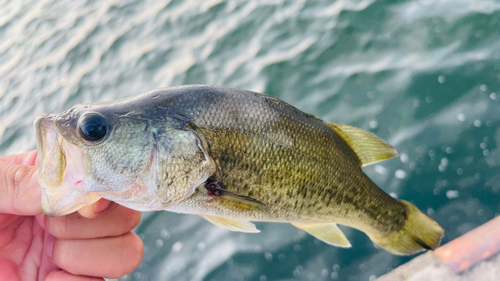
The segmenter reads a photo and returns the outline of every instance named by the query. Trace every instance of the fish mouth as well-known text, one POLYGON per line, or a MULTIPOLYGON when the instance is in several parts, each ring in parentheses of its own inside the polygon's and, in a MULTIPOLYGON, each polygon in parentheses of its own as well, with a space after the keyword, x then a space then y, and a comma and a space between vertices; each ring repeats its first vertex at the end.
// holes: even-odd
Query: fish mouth
MULTIPOLYGON (((36 135, 37 147, 38 155, 44 155, 44 138, 43 136, 45 135, 44 130, 41 126, 41 123, 43 119, 49 115, 50 114, 44 114, 37 117, 34 122, 35 132, 36 130, 36 135)), ((39 162, 40 166, 43 166, 43 157, 39 157, 39 162)))
POLYGON ((39 158, 40 170, 38 181, 43 187, 50 188, 54 188, 60 186, 63 176, 64 170, 66 166, 66 158, 63 150, 62 149, 62 137, 58 131, 54 121, 54 117, 47 115, 43 115, 36 118, 35 124, 37 139, 37 145, 39 158))
POLYGON ((56 216, 65 215, 73 212, 86 205, 91 204, 101 198, 95 194, 86 192, 86 175, 81 150, 75 145, 64 138, 57 126, 55 121, 57 117, 53 115, 45 114, 36 118, 34 124, 36 132, 38 155, 40 168, 38 181, 42 188, 42 194, 41 203, 43 213, 50 216, 56 216))

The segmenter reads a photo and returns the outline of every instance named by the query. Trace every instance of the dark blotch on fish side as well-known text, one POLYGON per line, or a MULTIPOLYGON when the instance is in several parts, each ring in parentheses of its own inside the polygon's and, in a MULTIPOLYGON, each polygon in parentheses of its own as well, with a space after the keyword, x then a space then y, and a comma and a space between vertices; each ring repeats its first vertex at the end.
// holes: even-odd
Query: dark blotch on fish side
POLYGON ((217 196, 221 195, 222 191, 223 188, 221 183, 218 182, 211 178, 210 178, 206 181, 205 185, 205 189, 206 188, 208 192, 207 195, 212 196, 217 196))

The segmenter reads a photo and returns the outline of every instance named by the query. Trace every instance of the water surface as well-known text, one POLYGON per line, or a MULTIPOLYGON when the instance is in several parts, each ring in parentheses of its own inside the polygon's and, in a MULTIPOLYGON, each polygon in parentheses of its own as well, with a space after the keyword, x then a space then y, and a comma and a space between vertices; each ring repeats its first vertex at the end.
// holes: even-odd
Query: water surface
MULTIPOLYGON (((132 96, 160 87, 189 84, 215 84, 263 92, 280 98, 327 121, 346 123, 372 131, 396 147, 402 156, 368 167, 364 170, 378 185, 393 196, 410 201, 437 220, 446 230, 443 242, 447 242, 500 214, 500 188, 500 2, 491 0, 335 1, 67 1, 0 1, 0 155, 15 153, 36 148, 32 120, 43 112, 61 112, 78 103, 110 100, 132 96)), ((156 212, 145 214, 136 232, 145 240, 146 251, 142 265, 123 280, 372 280, 412 258, 395 256, 376 248, 365 235, 352 229, 344 228, 353 248, 340 249, 329 246, 287 224, 256 223, 261 234, 241 234, 220 229, 195 216, 156 212)))

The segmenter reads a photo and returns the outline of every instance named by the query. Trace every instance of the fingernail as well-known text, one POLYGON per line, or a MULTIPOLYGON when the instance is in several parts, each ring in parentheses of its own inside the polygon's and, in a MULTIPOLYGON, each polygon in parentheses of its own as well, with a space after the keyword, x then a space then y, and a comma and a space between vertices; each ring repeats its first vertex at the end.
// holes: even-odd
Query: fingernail
POLYGON ((101 199, 95 203, 93 208, 95 213, 100 213, 106 210, 108 207, 110 203, 110 201, 103 199, 101 199))
POLYGON ((50 235, 45 244, 45 251, 48 257, 52 258, 53 250, 54 245, 55 241, 56 238, 54 236, 50 235))

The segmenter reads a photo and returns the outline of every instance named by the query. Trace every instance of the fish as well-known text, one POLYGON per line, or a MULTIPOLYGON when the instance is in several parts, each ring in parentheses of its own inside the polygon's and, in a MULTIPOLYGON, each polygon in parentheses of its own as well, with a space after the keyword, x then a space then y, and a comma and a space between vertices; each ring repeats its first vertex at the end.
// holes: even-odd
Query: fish
POLYGON ((289 223, 328 244, 349 249, 351 244, 338 225, 342 225, 362 231, 377 245, 389 252, 398 255, 408 255, 438 247, 444 232, 438 223, 407 201, 395 199, 379 188, 362 170, 364 166, 398 156, 396 149, 370 132, 348 125, 326 122, 275 97, 250 91, 209 85, 188 85, 154 90, 138 96, 115 101, 77 105, 61 114, 43 114, 36 118, 34 125, 36 132, 40 169, 38 180, 42 188, 42 210, 48 216, 59 216, 68 214, 104 198, 138 211, 166 211, 198 215, 215 225, 229 230, 250 233, 260 232, 252 222, 289 223))

